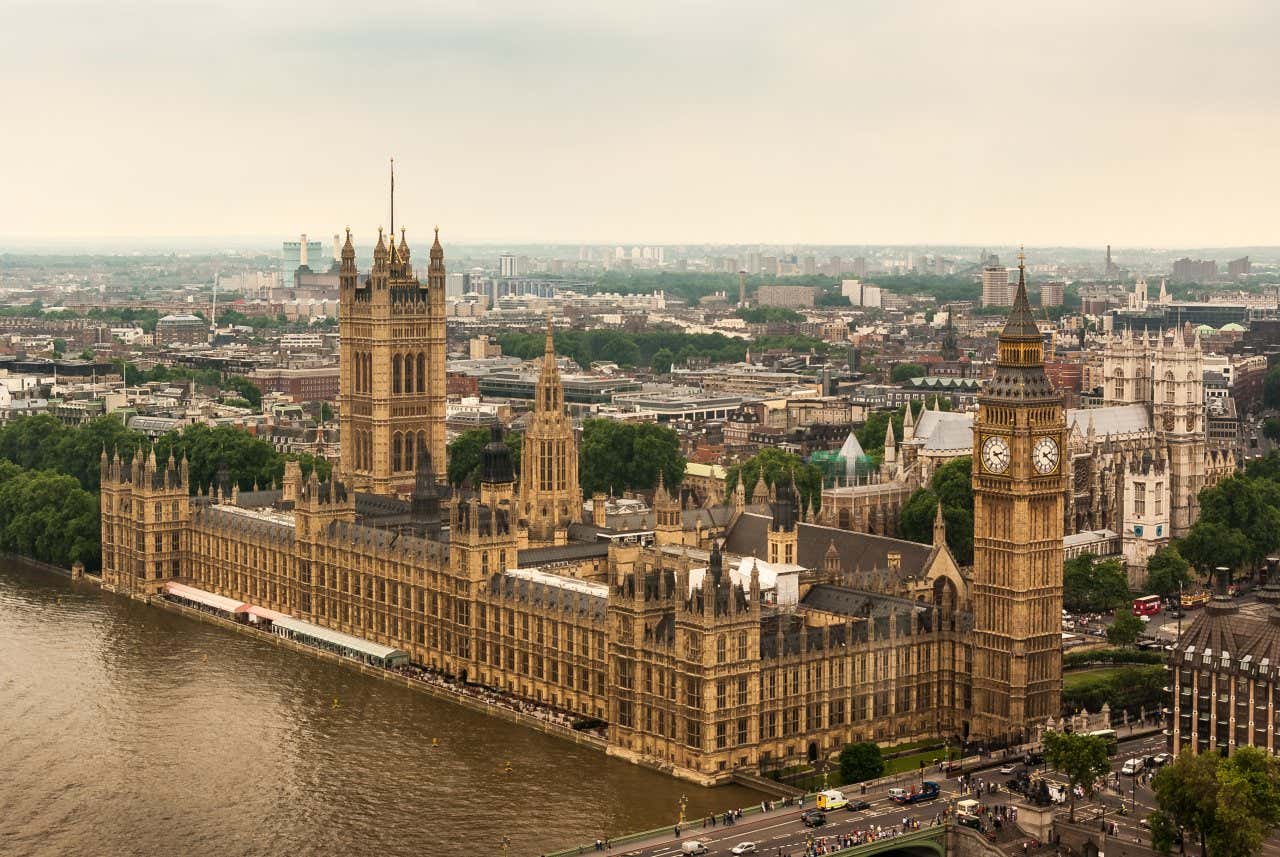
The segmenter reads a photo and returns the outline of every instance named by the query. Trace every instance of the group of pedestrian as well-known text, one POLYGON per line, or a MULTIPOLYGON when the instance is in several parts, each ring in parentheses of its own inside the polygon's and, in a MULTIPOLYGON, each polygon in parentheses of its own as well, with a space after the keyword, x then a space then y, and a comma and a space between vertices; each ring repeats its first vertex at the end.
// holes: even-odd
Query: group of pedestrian
MULTIPOLYGON (((702 827, 705 829, 709 827, 716 827, 718 822, 725 826, 730 826, 736 823, 736 821, 742 817, 742 811, 739 807, 738 809, 729 810, 719 816, 718 820, 715 814, 710 815, 703 819, 702 827)), ((762 810, 764 805, 762 802, 762 810)))

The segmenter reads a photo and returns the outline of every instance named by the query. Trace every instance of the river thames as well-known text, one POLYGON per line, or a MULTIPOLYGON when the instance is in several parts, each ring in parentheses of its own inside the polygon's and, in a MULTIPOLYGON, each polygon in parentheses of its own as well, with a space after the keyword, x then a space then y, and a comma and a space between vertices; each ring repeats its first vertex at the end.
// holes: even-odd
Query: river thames
POLYGON ((0 560, 0 854, 9 855, 313 855, 502 855, 501 837, 510 837, 510 855, 537 855, 556 846, 673 823, 683 793, 692 817, 760 800, 759 794, 737 787, 703 790, 549 736, 219 628, 99 591, 90 585, 0 560))

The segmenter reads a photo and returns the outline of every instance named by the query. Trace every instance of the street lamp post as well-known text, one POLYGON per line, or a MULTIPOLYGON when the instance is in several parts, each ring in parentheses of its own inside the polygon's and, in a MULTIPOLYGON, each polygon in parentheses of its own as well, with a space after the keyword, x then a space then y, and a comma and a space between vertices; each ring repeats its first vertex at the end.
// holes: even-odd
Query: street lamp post
POLYGON ((685 816, 688 800, 687 795, 682 794, 678 801, 679 812, 678 821, 678 826, 683 826, 685 822, 685 816))

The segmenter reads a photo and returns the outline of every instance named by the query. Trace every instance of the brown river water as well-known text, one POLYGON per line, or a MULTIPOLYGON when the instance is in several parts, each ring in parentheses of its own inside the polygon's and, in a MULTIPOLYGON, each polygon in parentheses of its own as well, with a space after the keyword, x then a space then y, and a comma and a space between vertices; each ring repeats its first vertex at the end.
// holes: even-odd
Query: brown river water
POLYGON ((555 738, 223 629, 106 593, 49 573, 0 560, 0 855, 502 855, 501 838, 510 837, 509 855, 537 855, 556 847, 673 823, 682 793, 692 817, 760 800, 759 794, 740 788, 700 789, 555 738))

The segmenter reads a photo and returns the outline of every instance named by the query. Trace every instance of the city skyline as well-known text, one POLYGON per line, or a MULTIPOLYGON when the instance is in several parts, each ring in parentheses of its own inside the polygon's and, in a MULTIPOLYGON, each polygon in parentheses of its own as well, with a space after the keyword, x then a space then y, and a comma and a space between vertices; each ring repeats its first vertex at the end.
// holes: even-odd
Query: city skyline
POLYGON ((8 197, 0 233, 15 239, 278 235, 300 223, 353 225, 362 241, 388 219, 385 199, 370 191, 385 183, 386 159, 395 155, 401 192, 397 219, 422 239, 437 222, 448 242, 895 244, 983 246, 1018 239, 1030 245, 1200 247, 1269 244, 1267 193, 1280 174, 1261 141, 1275 138, 1275 59, 1264 43, 1278 12, 1259 2, 1234 3, 1230 14, 1183 4, 1134 3, 1099 20, 1087 12, 995 2, 941 10, 910 3, 887 8, 814 7, 802 18, 776 19, 767 7, 720 4, 597 8, 568 3, 423 10, 391 3, 374 18, 312 7, 225 2, 172 9, 159 4, 120 8, 61 3, 19 5, 7 12, 0 57, 19 131, 0 141, 0 181, 8 197))

